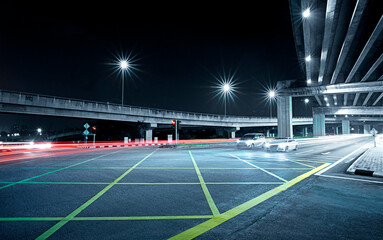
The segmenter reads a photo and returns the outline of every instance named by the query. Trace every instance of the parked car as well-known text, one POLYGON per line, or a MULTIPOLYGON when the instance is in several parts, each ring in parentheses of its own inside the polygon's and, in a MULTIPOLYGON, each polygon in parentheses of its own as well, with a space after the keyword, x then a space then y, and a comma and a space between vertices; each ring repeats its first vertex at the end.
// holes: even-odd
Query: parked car
POLYGON ((238 140, 237 141, 237 148, 242 149, 250 149, 261 148, 265 142, 265 138, 264 134, 260 133, 250 133, 246 134, 238 140))
POLYGON ((291 138, 276 138, 276 139, 269 141, 265 142, 265 143, 263 146, 264 149, 268 151, 280 151, 287 152, 291 150, 297 150, 298 148, 298 143, 295 139, 291 138))

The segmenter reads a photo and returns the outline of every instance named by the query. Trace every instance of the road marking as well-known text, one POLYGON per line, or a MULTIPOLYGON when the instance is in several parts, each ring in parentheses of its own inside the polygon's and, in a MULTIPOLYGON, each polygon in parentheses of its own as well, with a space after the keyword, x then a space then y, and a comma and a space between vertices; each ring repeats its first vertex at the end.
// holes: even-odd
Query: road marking
POLYGON ((344 162, 347 163, 348 163, 355 159, 356 158, 351 158, 348 160, 344 162))
MULTIPOLYGON (((168 182, 155 183, 151 182, 145 183, 136 182, 138 183, 130 182, 119 182, 114 184, 119 185, 199 185, 202 183, 198 182, 168 182)), ((100 182, 24 182, 20 184, 40 184, 55 185, 53 184, 62 185, 108 185, 112 183, 100 182)), ((226 185, 230 184, 235 185, 243 185, 247 184, 252 185, 265 185, 269 184, 274 185, 285 183, 283 182, 205 182, 206 185, 226 185)), ((0 182, 0 184, 7 184, 12 183, 14 182, 0 182)))
POLYGON ((291 159, 284 158, 285 160, 298 164, 308 167, 312 168, 310 169, 314 168, 316 167, 310 165, 298 162, 294 160, 289 160, 291 159))
POLYGON ((213 200, 209 191, 203 178, 198 167, 194 158, 190 150, 189 153, 189 154, 193 163, 194 167, 201 185, 202 189, 207 200, 209 206, 214 216, 216 216, 220 214, 213 200))
POLYGON ((364 148, 372 143, 369 142, 359 148, 355 150, 349 154, 335 162, 329 166, 314 174, 316 175, 317 175, 317 176, 322 174, 332 168, 337 165, 341 162, 349 157, 360 150, 360 149, 364 148))
POLYGON ((287 189, 329 165, 331 163, 326 163, 289 181, 265 193, 242 204, 236 207, 210 219, 202 223, 179 234, 169 239, 176 240, 181 239, 183 240, 188 239, 192 239, 210 230, 227 221, 248 210, 254 207, 270 198, 287 189))
POLYGON ((32 177, 25 179, 0 187, 0 190, 14 185, 28 181, 43 176, 53 173, 63 170, 68 169, 75 166, 91 161, 96 159, 110 155, 119 152, 123 150, 119 150, 117 151, 103 155, 99 156, 98 157, 86 160, 79 163, 74 164, 66 167, 61 168, 48 172, 32 177))
MULTIPOLYGON (((213 215, 186 215, 182 216, 141 216, 123 217, 125 216, 119 217, 121 216, 115 217, 75 217, 70 221, 120 221, 143 220, 161 220, 184 219, 209 219, 213 217, 213 215)), ((9 218, 0 218, 0 222, 4 222, 25 221, 59 221, 65 218, 63 217, 17 217, 11 218, 13 217, 9 218)))
POLYGON ((86 208, 99 198, 106 192, 111 188, 141 163, 151 156, 153 153, 157 151, 157 149, 149 154, 125 172, 111 183, 108 185, 98 193, 71 213, 42 234, 37 238, 35 239, 38 240, 45 239, 49 237, 53 234, 63 226, 70 221, 86 208))
MULTIPOLYGON (((294 161, 298 161, 301 162, 301 161, 306 162, 319 163, 323 163, 321 164, 326 163, 328 162, 317 161, 315 160, 304 160, 303 160, 298 159, 294 161)), ((323 159, 322 157, 321 159, 323 159)))
POLYGON ((298 155, 300 154, 303 154, 314 151, 315 150, 308 150, 306 151, 294 153, 298 155))
POLYGON ((325 152, 320 154, 325 155, 330 154, 330 152, 329 152, 325 152))
POLYGON ((348 180, 358 181, 365 182, 376 183, 383 184, 383 182, 379 181, 368 180, 364 179, 351 178, 347 177, 336 176, 326 175, 320 174, 322 175, 317 175, 320 176, 330 178, 334 178, 348 180))
POLYGON ((236 156, 231 154, 228 155, 231 155, 233 157, 237 158, 237 159, 246 163, 250 165, 255 167, 256 168, 265 172, 272 176, 273 176, 283 181, 283 182, 287 182, 288 181, 284 179, 266 170, 251 163, 236 156))

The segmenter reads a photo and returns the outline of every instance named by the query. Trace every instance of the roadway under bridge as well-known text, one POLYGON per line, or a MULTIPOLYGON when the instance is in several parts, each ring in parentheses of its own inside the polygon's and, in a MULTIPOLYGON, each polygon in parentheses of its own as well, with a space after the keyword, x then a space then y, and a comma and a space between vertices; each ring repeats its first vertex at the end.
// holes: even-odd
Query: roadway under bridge
MULTIPOLYGON (((277 100, 278 110, 278 134, 282 137, 292 137, 292 97, 310 97, 316 102, 313 108, 313 130, 315 136, 321 136, 326 135, 325 128, 328 116, 335 117, 342 120, 342 134, 350 134, 350 118, 359 118, 362 124, 369 120, 375 119, 379 122, 383 122, 383 113, 382 109, 383 95, 383 13, 380 1, 368 0, 351 1, 341 0, 315 1, 311 0, 290 0, 290 10, 293 32, 298 60, 305 79, 278 82, 279 96, 277 100)), ((367 133, 371 125, 366 123, 364 128, 367 133)))

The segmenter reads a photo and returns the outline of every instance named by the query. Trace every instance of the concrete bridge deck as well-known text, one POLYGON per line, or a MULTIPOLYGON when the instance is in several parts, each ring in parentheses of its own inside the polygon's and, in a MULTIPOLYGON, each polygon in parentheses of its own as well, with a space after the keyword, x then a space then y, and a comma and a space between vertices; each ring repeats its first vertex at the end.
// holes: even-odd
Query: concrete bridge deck
MULTIPOLYGON (((229 116, 210 114, 178 111, 140 107, 136 106, 122 106, 117 104, 105 102, 99 102, 43 95, 37 94, 16 92, 0 90, 0 112, 7 113, 38 115, 78 118, 95 119, 134 122, 138 121, 151 124, 170 124, 170 120, 175 119, 182 121, 182 125, 203 126, 234 127, 277 126, 277 118, 254 117, 244 116, 229 116)), ((307 125, 313 122, 312 118, 293 118, 293 125, 307 125)))

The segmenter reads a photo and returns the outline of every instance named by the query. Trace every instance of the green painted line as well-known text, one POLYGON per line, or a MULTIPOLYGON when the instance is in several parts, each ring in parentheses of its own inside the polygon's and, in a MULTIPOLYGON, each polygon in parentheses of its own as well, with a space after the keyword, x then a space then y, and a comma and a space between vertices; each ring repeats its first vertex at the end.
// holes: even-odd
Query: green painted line
MULTIPOLYGON (((162 220, 185 219, 209 219, 213 217, 213 215, 186 215, 184 216, 134 216, 124 217, 126 216, 119 217, 121 216, 115 217, 75 217, 70 220, 72 221, 120 221, 143 220, 162 220)), ((0 222, 4 222, 25 221, 60 221, 64 219, 64 217, 13 217, 9 218, 0 218, 0 222)))
POLYGON ((237 158, 237 159, 246 163, 258 169, 263 171, 268 174, 283 181, 283 182, 287 182, 287 180, 283 179, 284 178, 278 176, 278 175, 272 173, 258 166, 251 163, 236 156, 231 154, 228 154, 231 156, 237 158))
POLYGON ((296 161, 288 159, 285 160, 298 164, 299 164, 307 167, 314 168, 316 167, 306 164, 296 161))
MULTIPOLYGON (((55 185, 53 184, 62 185, 108 185, 113 183, 105 182, 24 182, 19 184, 40 184, 55 185)), ((168 182, 158 183, 150 182, 146 183, 138 182, 137 183, 133 182, 119 182, 114 184, 119 185, 199 185, 202 183, 198 182, 168 182)), ((265 185, 272 184, 270 185, 277 184, 281 184, 284 182, 205 182, 206 185, 230 185, 228 184, 237 185, 247 185, 245 184, 254 185, 265 185)), ((8 184, 13 183, 15 182, 0 182, 0 184, 8 184)))
POLYGON ((299 161, 308 162, 316 163, 323 164, 327 162, 324 162, 312 160, 296 160, 294 161, 298 161, 301 162, 299 161))
POLYGON ((139 167, 136 169, 146 170, 144 169, 151 170, 194 170, 194 168, 190 167, 191 168, 185 167, 139 167))
POLYGON ((207 182, 204 184, 211 185, 248 185, 279 185, 285 183, 283 182, 207 182))
POLYGON ((0 222, 5 222, 22 221, 59 221, 63 219, 62 217, 12 217, 14 218, 10 217, 12 218, 0 218, 0 222))
POLYGON ((45 239, 49 237, 53 234, 63 226, 70 221, 86 208, 99 198, 106 192, 115 185, 124 177, 134 169, 141 163, 151 156, 153 153, 157 151, 157 149, 149 154, 125 172, 111 183, 108 185, 98 193, 67 216, 61 220, 45 232, 38 237, 37 240, 45 239))
POLYGON ((47 175, 63 170, 68 169, 75 166, 91 161, 96 159, 110 155, 119 152, 123 150, 119 150, 119 151, 114 152, 99 156, 99 157, 94 158, 83 161, 79 163, 74 164, 69 166, 57 169, 56 170, 44 173, 30 178, 24 179, 20 181, 5 185, 5 186, 0 187, 0 190, 14 185, 28 181, 34 179, 47 175))
POLYGON ((196 215, 194 216, 142 216, 122 217, 76 217, 72 220, 75 221, 120 221, 139 220, 163 220, 184 219, 209 219, 213 217, 213 215, 196 215))
POLYGON ((172 240, 180 240, 193 239, 210 230, 229 220, 250 209, 265 201, 301 181, 331 164, 330 163, 326 163, 289 181, 265 193, 242 204, 236 207, 210 219, 202 223, 179 234, 169 239, 172 240))
POLYGON ((206 185, 198 167, 194 158, 190 150, 189 153, 189 154, 191 158, 196 172, 201 185, 202 189, 207 200, 209 206, 214 216, 221 214, 219 212, 219 211, 216 206, 206 185))
MULTIPOLYGON (((50 185, 54 184, 61 185, 107 185, 111 183, 95 182, 21 182, 18 184, 45 184, 50 185)), ((18 183, 16 182, 0 182, 0 184, 3 183, 8 183, 6 184, 14 183, 18 183)))

